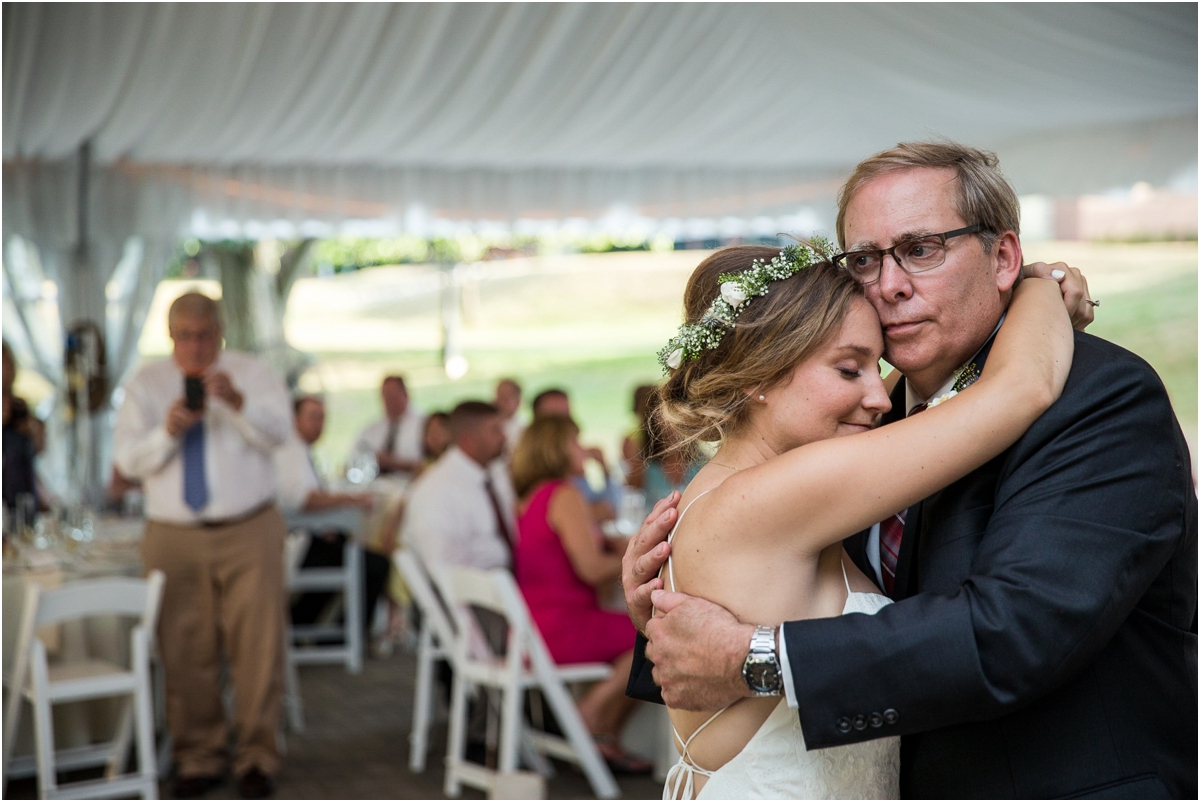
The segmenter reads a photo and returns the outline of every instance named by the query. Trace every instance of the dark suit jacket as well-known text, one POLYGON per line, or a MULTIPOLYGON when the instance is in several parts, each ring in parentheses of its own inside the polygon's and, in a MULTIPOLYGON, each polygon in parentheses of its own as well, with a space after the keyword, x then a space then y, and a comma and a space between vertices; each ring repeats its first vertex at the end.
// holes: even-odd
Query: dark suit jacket
MULTIPOLYGON (((986 465, 910 509, 897 568, 895 603, 874 616, 856 615, 785 623, 788 656, 808 748, 822 748, 902 734, 901 790, 904 797, 1197 797, 1197 504, 1188 449, 1160 380, 1143 359, 1091 335, 1076 334, 1074 363, 1063 395, 1012 448, 986 465)), ((629 690, 647 699, 650 665, 635 659, 629 690)), ((863 533, 847 540, 847 549, 869 577, 863 533)), ((893 419, 904 413, 904 384, 893 397, 893 419)))

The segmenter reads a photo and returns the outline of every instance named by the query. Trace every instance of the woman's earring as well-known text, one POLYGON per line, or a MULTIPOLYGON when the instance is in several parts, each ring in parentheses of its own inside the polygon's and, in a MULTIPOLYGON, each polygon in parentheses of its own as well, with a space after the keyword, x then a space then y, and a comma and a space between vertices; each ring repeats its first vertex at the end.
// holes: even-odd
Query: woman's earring
POLYGON ((760 402, 765 402, 765 395, 761 394, 757 397, 760 402))

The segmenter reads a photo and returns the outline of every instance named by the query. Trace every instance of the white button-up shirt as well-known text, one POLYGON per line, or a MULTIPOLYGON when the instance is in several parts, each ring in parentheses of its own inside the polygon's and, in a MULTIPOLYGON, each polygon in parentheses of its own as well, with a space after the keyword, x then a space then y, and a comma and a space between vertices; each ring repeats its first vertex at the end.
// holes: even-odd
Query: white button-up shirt
MULTIPOLYGON (((420 461, 423 455, 422 444, 425 416, 410 405, 399 419, 396 437, 391 453, 394 457, 405 460, 420 461)), ((360 434, 354 446, 352 456, 367 454, 373 455, 378 452, 385 450, 389 427, 389 419, 385 417, 366 427, 360 434)))
POLYGON ((315 470, 311 457, 310 447, 294 431, 280 447, 275 450, 273 457, 276 481, 276 498, 281 511, 286 515, 302 511, 311 492, 320 489, 321 481, 315 470))
POLYGON ((293 425, 286 387, 264 362, 245 353, 222 351, 210 371, 225 371, 244 400, 242 411, 236 411, 221 399, 208 396, 204 416, 205 435, 204 462, 210 501, 197 513, 184 502, 182 445, 184 434, 172 438, 165 427, 169 409, 183 394, 184 376, 172 358, 147 364, 128 382, 114 431, 114 462, 124 475, 143 481, 147 519, 180 525, 237 518, 273 499, 275 486, 272 451, 288 437, 293 425))
POLYGON ((502 460, 493 461, 487 469, 453 445, 415 481, 409 493, 402 530, 402 543, 415 549, 428 566, 448 565, 484 569, 510 567, 510 548, 505 544, 484 484, 489 475, 510 532, 515 537, 515 493, 502 460))

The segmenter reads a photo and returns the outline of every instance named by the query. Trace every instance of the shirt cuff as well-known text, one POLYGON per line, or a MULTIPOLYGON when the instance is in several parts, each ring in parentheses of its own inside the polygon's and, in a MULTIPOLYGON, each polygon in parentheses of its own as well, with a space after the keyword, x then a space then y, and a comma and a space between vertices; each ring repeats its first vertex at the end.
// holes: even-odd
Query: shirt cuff
POLYGON ((794 686, 793 678, 785 640, 785 631, 782 624, 779 629, 779 655, 785 694, 788 706, 794 709, 798 709, 798 702, 794 686))

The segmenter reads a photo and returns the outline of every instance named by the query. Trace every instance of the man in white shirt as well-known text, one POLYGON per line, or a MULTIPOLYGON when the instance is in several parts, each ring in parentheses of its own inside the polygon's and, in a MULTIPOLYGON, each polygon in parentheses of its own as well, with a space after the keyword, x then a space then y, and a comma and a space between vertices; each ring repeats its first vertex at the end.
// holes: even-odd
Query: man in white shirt
POLYGON ((511 567, 515 532, 515 495, 503 461, 497 460, 505 446, 501 416, 495 406, 478 400, 460 403, 451 413, 450 423, 454 444, 416 480, 411 490, 402 530, 402 540, 406 546, 414 548, 429 567, 449 565, 484 569, 511 567))
MULTIPOLYGON (((328 490, 312 459, 311 448, 322 435, 325 423, 325 408, 323 400, 315 396, 301 396, 293 402, 294 432, 275 452, 274 457, 277 479, 277 496, 281 509, 288 514, 354 507, 369 511, 373 504, 373 497, 367 493, 341 493, 328 490)), ((386 556, 363 549, 363 628, 369 632, 373 612, 386 582, 390 565, 386 556)), ((344 547, 348 533, 333 529, 312 532, 309 546, 302 563, 303 568, 342 566, 344 558, 344 547)), ((295 624, 310 624, 315 622, 333 594, 313 592, 304 594, 292 605, 291 616, 295 624)))
POLYGON ((219 782, 226 767, 227 728, 219 679, 223 656, 228 662, 235 693, 236 752, 233 766, 242 796, 254 799, 269 795, 281 761, 276 742, 281 706, 284 590, 283 567, 284 520, 275 506, 272 452, 291 431, 286 387, 263 362, 247 354, 221 351, 222 329, 215 300, 190 292, 173 302, 168 319, 174 358, 145 365, 128 384, 114 432, 114 462, 122 474, 143 482, 147 523, 141 549, 145 571, 162 570, 166 578, 159 617, 158 640, 165 670, 167 715, 178 773, 175 796, 196 796, 219 782))
POLYGON ((496 385, 494 403, 500 413, 506 440, 504 452, 506 459, 510 456, 518 440, 526 427, 519 413, 520 404, 522 396, 522 389, 516 381, 510 378, 503 378, 496 385))
POLYGON ((383 380, 381 392, 385 413, 384 418, 371 424, 363 430, 355 444, 353 451, 354 456, 369 454, 374 456, 381 474, 393 473, 412 474, 420 470, 422 463, 422 438, 424 426, 424 415, 411 407, 404 379, 398 375, 390 375, 383 380))

